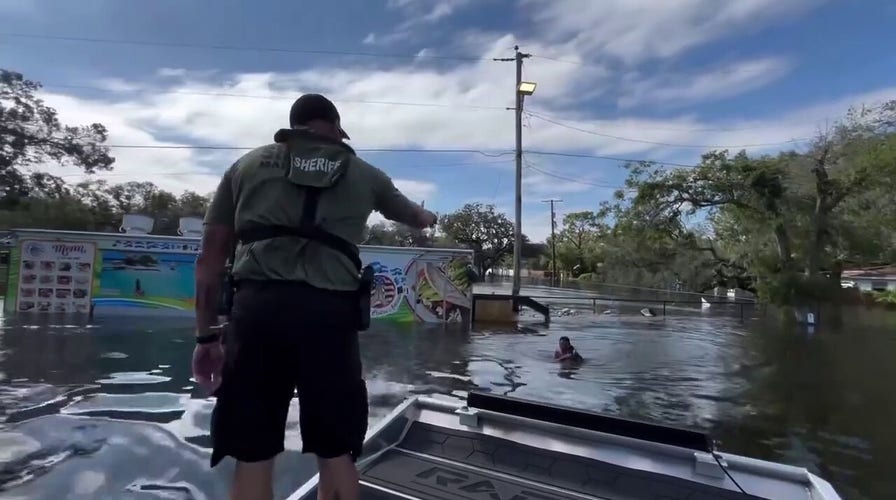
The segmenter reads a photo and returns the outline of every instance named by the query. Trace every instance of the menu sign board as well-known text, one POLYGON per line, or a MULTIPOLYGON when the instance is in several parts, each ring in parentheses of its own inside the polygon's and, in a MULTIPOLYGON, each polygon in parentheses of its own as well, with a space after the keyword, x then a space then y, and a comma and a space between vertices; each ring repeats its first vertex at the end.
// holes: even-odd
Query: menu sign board
POLYGON ((35 240, 22 240, 21 251, 17 311, 24 312, 59 313, 88 313, 90 309, 91 295, 96 247, 94 242, 71 242, 35 240))

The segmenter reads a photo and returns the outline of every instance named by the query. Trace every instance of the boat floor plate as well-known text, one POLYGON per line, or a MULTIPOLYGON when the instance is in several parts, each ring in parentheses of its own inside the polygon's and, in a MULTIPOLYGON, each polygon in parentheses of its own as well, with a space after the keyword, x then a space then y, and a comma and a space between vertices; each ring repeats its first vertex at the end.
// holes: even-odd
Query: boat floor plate
MULTIPOLYGON (((498 476, 486 470, 472 471, 467 468, 417 455, 408 454, 399 450, 390 450, 363 472, 363 481, 416 498, 452 500, 482 498, 549 500, 579 500, 579 496, 568 495, 508 478, 498 476)), ((389 495, 382 494, 385 499, 389 495)))
POLYGON ((423 498, 513 498, 520 500, 527 498, 569 498, 699 500, 762 500, 758 497, 672 476, 630 469, 609 463, 563 454, 477 433, 445 428, 415 421, 398 447, 366 468, 363 476, 408 485, 435 484, 427 487, 443 493, 423 498), (460 497, 465 490, 460 489, 481 480, 491 480, 493 474, 508 491, 509 495, 472 494, 460 497), (528 496, 512 490, 523 488, 505 478, 520 478, 527 490, 537 494, 543 490, 528 485, 551 485, 547 496, 528 496), (450 472, 439 475, 437 467, 443 467, 447 464, 463 464, 461 473, 472 478, 468 480, 457 474, 457 480, 449 480, 450 472), (416 461, 400 457, 433 457, 432 463, 422 460, 416 461), (377 469, 378 464, 385 461, 391 462, 388 469, 377 469), (558 495, 557 491, 566 491, 568 496, 558 495), (397 467, 393 475, 388 474, 392 467, 397 467), (431 476, 417 477, 428 472, 431 476))

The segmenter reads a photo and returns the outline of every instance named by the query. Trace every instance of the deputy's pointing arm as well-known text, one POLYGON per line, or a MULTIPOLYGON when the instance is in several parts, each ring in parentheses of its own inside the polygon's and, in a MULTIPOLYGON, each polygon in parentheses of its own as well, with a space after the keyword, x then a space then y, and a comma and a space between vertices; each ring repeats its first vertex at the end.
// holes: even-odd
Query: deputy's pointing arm
POLYGON ((436 223, 436 215, 409 199, 395 186, 393 181, 384 173, 378 170, 374 188, 375 192, 375 209, 381 213, 387 219, 420 229, 432 226, 436 223))

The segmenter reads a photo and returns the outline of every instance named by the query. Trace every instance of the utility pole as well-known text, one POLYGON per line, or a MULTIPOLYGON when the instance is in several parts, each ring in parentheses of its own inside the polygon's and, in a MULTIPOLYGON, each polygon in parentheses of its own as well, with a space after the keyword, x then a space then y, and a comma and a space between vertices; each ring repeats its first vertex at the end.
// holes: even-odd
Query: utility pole
POLYGON ((522 118, 524 99, 527 92, 530 96, 535 87, 524 93, 521 88, 522 78, 522 68, 524 59, 531 57, 531 54, 519 52, 519 46, 514 46, 515 58, 496 58, 495 61, 514 61, 516 65, 516 77, 514 90, 515 98, 515 160, 516 164, 515 175, 515 220, 513 266, 513 276, 512 295, 519 295, 521 284, 521 261, 522 233, 521 229, 522 209, 522 118))
POLYGON ((556 198, 552 199, 541 200, 544 203, 550 203, 551 217, 551 241, 552 263, 552 268, 551 285, 552 287, 556 286, 555 282, 557 275, 556 244, 556 234, 555 203, 562 203, 563 199, 556 198))

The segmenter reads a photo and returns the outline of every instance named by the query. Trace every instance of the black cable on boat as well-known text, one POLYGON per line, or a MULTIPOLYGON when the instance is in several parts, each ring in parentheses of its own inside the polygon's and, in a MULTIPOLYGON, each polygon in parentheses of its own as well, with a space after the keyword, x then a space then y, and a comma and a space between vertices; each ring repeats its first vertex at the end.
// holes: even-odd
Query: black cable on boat
POLYGON ((729 472, 723 465, 717 452, 713 451, 711 453, 713 457, 721 469, 726 475, 734 484, 744 495, 748 495, 748 494, 733 477, 729 472))

